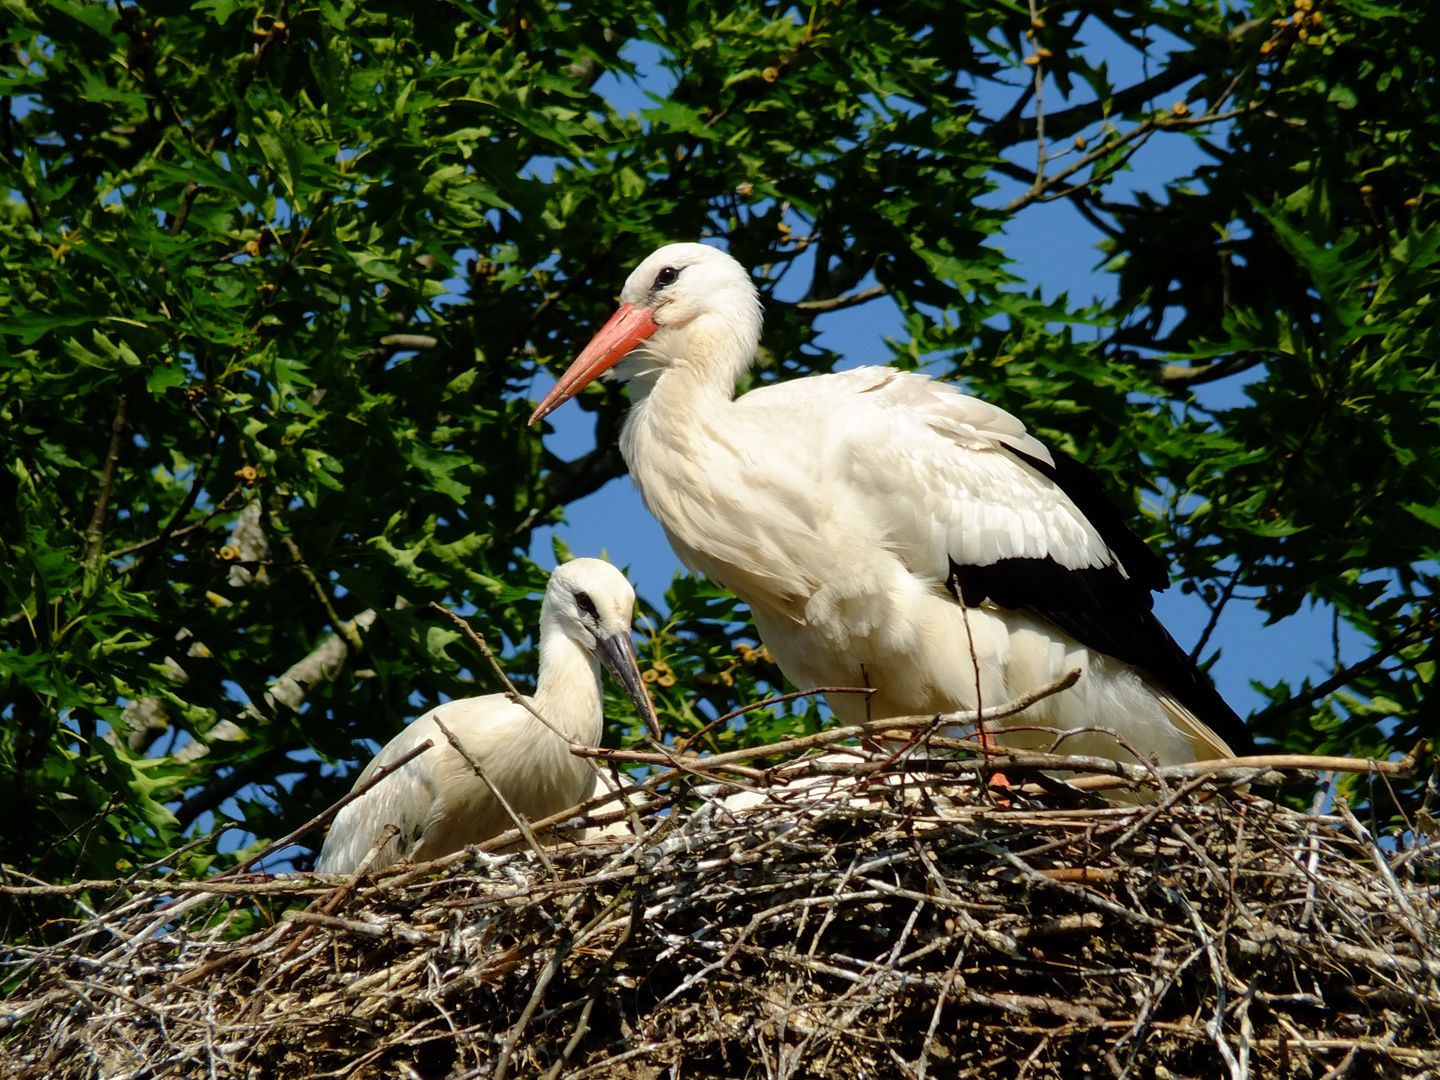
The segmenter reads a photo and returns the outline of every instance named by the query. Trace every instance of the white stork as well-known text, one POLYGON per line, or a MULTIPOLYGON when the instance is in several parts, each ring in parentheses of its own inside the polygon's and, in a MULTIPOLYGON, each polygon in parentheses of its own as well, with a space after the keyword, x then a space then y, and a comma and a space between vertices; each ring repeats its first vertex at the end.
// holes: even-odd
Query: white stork
POLYGON ((357 778, 357 786, 428 738, 435 744, 339 812, 326 838, 315 868, 320 873, 353 873, 393 823, 400 831, 371 865, 376 869, 404 859, 429 860, 485 841, 513 827, 514 821, 490 790, 493 783, 513 810, 533 820, 555 814, 589 798, 597 779, 590 762, 569 753, 570 742, 596 746, 603 732, 602 693, 597 657, 616 677, 658 739, 660 728, 639 673, 630 633, 636 594, 619 569, 597 559, 575 559, 553 571, 541 606, 540 667, 532 707, 557 730, 549 729, 524 706, 502 694, 453 701, 430 710, 390 741, 357 778), (438 728, 437 720, 452 732, 481 767, 489 783, 479 777, 438 728))
MULTIPOLYGON (((1225 756, 1251 748, 1244 724, 1153 615, 1151 592, 1169 585, 1164 564, 1133 534, 1090 470, 1034 440, 1015 416, 920 374, 873 366, 734 393, 736 381, 751 364, 761 333, 761 309, 751 276, 730 256, 710 246, 686 243, 661 247, 630 274, 617 311, 536 408, 532 425, 607 370, 630 385, 631 405, 620 444, 632 477, 683 564, 732 590, 752 611, 758 631, 782 670, 799 686, 869 686, 873 696, 831 695, 829 704, 842 722, 1000 705, 1080 667, 1083 676, 1074 688, 1044 700, 1004 724, 1070 729, 1101 725, 1166 764, 1225 756)), ((1129 757, 1108 734, 1090 733, 1066 739, 1061 752, 1129 757)), ((1000 740, 1011 745, 1048 745, 1050 736, 1008 731, 1000 740)))

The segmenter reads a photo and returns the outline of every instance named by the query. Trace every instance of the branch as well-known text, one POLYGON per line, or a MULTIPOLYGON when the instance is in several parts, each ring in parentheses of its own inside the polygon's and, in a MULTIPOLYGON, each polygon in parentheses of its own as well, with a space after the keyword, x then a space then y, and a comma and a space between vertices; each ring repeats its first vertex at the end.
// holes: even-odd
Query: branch
POLYGON ((558 290, 545 296, 540 303, 532 308, 519 319, 503 352, 509 356, 518 348, 530 331, 548 310, 590 279, 610 258, 622 241, 629 238, 627 234, 622 232, 613 237, 577 274, 566 278, 558 290))
POLYGON ((1267 358, 1266 354, 1247 350, 1214 362, 1198 366, 1174 364, 1168 364, 1161 368, 1158 379, 1162 385, 1183 389, 1213 381, 1248 370, 1264 362, 1267 358))
POLYGON ((446 616, 460 628, 482 654, 505 686, 509 697, 524 708, 538 721, 573 749, 575 745, 569 736, 557 728, 538 711, 527 697, 520 692, 507 675, 482 635, 473 629, 466 620, 432 600, 428 606, 432 609, 446 616))
POLYGON ((96 504, 86 531, 85 577, 88 584, 93 581, 97 568, 108 506, 112 493, 127 417, 129 390, 121 392, 113 421, 107 454, 102 468, 96 504))
POLYGON ((597 491, 612 479, 625 475, 626 467, 614 438, 605 440, 589 453, 570 462, 562 462, 550 471, 547 493, 504 538, 495 538, 487 545, 486 554, 493 554, 503 547, 507 550, 519 544, 555 509, 597 491))
MULTIPOLYGON (((1089 125, 1143 106, 1146 101, 1205 73, 1208 66, 1195 50, 1173 58, 1165 71, 1098 101, 1077 106, 1046 116, 1043 120, 1051 138, 1062 138, 1078 133, 1089 125)), ((1016 108, 984 131, 994 146, 1002 148, 1036 139, 1036 122, 1018 116, 1016 108)), ((1227 35, 1227 44, 1236 45, 1254 30, 1267 24, 1268 19, 1252 19, 1238 26, 1227 35)))
POLYGON ((345 628, 346 638, 338 634, 330 635, 303 658, 284 672, 270 687, 265 696, 267 702, 273 710, 279 701, 298 713, 306 697, 306 686, 318 685, 323 681, 334 681, 343 669, 345 659, 352 653, 347 637, 353 634, 357 639, 361 630, 368 630, 378 616, 374 609, 364 609, 351 622, 340 624, 345 628))
POLYGON ((888 288, 883 285, 878 285, 853 294, 820 300, 799 301, 793 305, 796 310, 821 314, 842 310, 863 304, 869 301, 888 294, 888 288))
POLYGON ((224 419, 223 414, 217 421, 205 455, 196 469, 192 483, 180 506, 167 522, 157 537, 144 546, 152 549, 140 562, 134 572, 132 588, 139 588, 161 555, 176 526, 194 507, 218 448, 224 419))
MULTIPOLYGON (((170 533, 167 539, 178 540, 206 526, 211 519, 228 508, 233 499, 245 492, 244 485, 237 485, 200 520, 170 533)), ((163 532, 155 537, 111 552, 106 557, 107 562, 115 560, 164 542, 167 538, 163 532)), ((134 566, 124 568, 121 572, 128 573, 134 566)))
MULTIPOLYGON (((236 98, 243 98, 257 74, 261 62, 271 47, 285 35, 285 27, 288 20, 288 0, 282 0, 269 32, 257 47, 251 64, 242 74, 236 89, 236 98)), ((200 184, 193 180, 186 184, 176 216, 170 221, 168 231, 171 236, 178 236, 185 226, 200 188, 200 184)), ((208 157, 217 149, 224 134, 234 129, 236 109, 232 101, 216 122, 216 133, 207 139, 204 148, 204 154, 208 157)))
POLYGON ((434 348, 438 345, 438 339, 432 336, 417 334, 393 334, 382 337, 379 342, 381 346, 397 350, 426 350, 434 348))
POLYGON ((523 835, 527 844, 536 855, 552 879, 558 879, 554 866, 538 841, 526 818, 516 811, 500 789, 490 780, 481 763, 443 722, 437 711, 434 722, 451 746, 461 757, 500 805, 515 826, 523 835))
POLYGON ((1210 616, 1197 642, 1190 652, 1190 658, 1193 663, 1198 663, 1204 648, 1216 627, 1224 609, 1232 598, 1241 578, 1249 567, 1248 560, 1242 560, 1230 577, 1229 581, 1216 602, 1211 608, 1210 616))
POLYGON ((1299 710, 1324 698, 1377 666, 1396 653, 1410 646, 1424 641, 1440 632, 1440 606, 1430 608, 1423 618, 1422 625, 1389 640, 1379 650, 1308 691, 1267 709, 1252 718, 1250 723, 1252 727, 1299 710))
POLYGON ((744 714, 766 707, 805 697, 834 693, 851 693, 871 695, 879 691, 877 687, 837 687, 820 687, 787 693, 749 704, 721 716, 678 742, 676 746, 676 753, 684 753, 702 737, 723 724, 744 714))
POLYGON ((272 854, 292 844, 372 789, 380 782, 434 746, 433 740, 427 739, 390 764, 377 768, 371 777, 328 808, 282 838, 273 842, 261 851, 215 876, 212 881, 237 875, 272 854))
POLYGON ((573 746, 570 753, 580 756, 658 764, 680 764, 705 770, 762 757, 790 754, 854 738, 878 737, 886 732, 922 729, 931 726, 969 726, 1019 713, 1041 700, 1070 688, 1080 679, 1080 669, 1074 669, 1061 678, 1003 705, 977 710, 868 721, 768 745, 702 757, 697 755, 666 755, 573 746))
POLYGON ((1037 149, 1036 182, 1037 187, 1043 183, 1045 165, 1047 160, 1043 92, 1045 74, 1043 68, 1043 55, 1049 55, 1048 50, 1042 52, 1042 48, 1035 38, 1034 29, 1041 24, 1036 6, 1036 0, 1029 0, 1029 9, 1031 20, 1031 29, 1028 33, 1034 48, 1032 55, 1026 58, 1026 62, 1031 62, 1034 69, 1033 80, 1035 107, 1034 132, 1037 149))
POLYGON ((236 764, 226 776, 215 779, 182 803, 174 813, 181 831, 186 829, 205 812, 216 809, 226 800, 248 785, 262 777, 271 766, 284 758, 292 747, 279 746, 270 749, 251 759, 236 764))
POLYGON ((291 536, 282 536, 282 540, 295 563, 309 583, 324 609, 332 629, 344 642, 354 656, 359 656, 363 650, 363 642, 355 626, 341 619, 323 585, 305 561, 298 546, 291 536))

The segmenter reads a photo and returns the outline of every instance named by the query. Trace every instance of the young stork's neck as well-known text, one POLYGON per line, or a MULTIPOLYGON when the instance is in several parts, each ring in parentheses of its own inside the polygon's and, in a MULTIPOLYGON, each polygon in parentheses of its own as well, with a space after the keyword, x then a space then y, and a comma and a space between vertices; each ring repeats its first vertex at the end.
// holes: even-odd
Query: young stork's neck
MULTIPOLYGON (((532 704, 543 717, 574 741, 591 746, 598 745, 603 731, 603 696, 598 662, 592 653, 577 642, 547 613, 542 619, 540 646, 540 666, 532 704)), ((536 738, 545 742, 553 742, 563 750, 560 740, 536 721, 536 738)))

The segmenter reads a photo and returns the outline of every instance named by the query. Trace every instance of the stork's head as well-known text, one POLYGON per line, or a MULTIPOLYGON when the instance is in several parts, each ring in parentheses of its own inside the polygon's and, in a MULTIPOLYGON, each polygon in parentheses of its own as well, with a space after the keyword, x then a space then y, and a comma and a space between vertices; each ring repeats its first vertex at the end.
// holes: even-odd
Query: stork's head
POLYGON ((542 634, 559 630, 598 658, 619 682, 657 738, 663 738, 658 720, 640 674, 631 636, 631 628, 636 599, 633 587, 617 568, 598 559, 578 558, 560 566, 551 575, 542 606, 542 634))
POLYGON ((753 358, 761 332, 761 310, 755 286, 746 270, 727 253, 695 242, 663 246, 642 262, 628 278, 620 295, 620 307, 536 408, 529 421, 532 425, 571 398, 593 380, 613 368, 621 379, 654 377, 670 369, 688 368, 694 377, 717 381, 730 389, 753 358), (632 359, 617 367, 628 355, 632 359))

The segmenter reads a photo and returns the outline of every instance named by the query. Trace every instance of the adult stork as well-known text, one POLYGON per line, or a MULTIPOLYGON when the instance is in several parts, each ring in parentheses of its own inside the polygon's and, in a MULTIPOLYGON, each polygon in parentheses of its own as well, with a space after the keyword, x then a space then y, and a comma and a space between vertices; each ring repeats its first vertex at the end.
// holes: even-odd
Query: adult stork
POLYGON ((602 694, 597 657, 615 676, 658 739, 660 728, 637 667, 630 631, 636 595, 621 571, 597 559, 575 559, 553 571, 541 607, 539 675, 530 708, 501 694, 453 701, 430 710, 390 741, 357 778, 357 788, 378 770, 429 739, 435 744, 339 812, 326 838, 315 868, 320 873, 353 873, 393 823, 400 831, 371 864, 374 869, 405 859, 430 860, 489 839, 514 826, 513 819, 494 793, 497 789, 514 811, 535 820, 565 810, 591 796, 597 775, 587 760, 569 754, 570 743, 597 745, 603 731, 602 694), (439 722, 452 732, 486 774, 483 780, 440 730, 439 722))
MULTIPOLYGON (((766 387, 735 397, 735 383, 752 362, 761 332, 761 308, 751 276, 730 256, 707 245, 683 243, 663 247, 644 260, 626 281, 618 310, 534 410, 532 425, 607 370, 630 385, 631 404, 620 442, 633 479, 683 564, 734 591, 751 609, 758 631, 782 670, 799 686, 869 686, 872 696, 832 695, 828 703, 843 722, 999 705, 1079 667, 1083 676, 1074 688, 1044 700, 1005 723, 1069 729, 1100 725, 1165 764, 1227 756, 1252 747, 1243 723, 1154 616, 1151 592, 1169 586, 1164 564, 1127 527, 1095 476, 1079 463, 1042 445, 1009 413, 926 376, 875 365, 766 387)), ((1065 741, 1066 752, 1128 757, 1112 736, 1093 731, 1065 741)), ((1047 743, 1035 733, 1001 732, 1009 745, 1047 743)))

